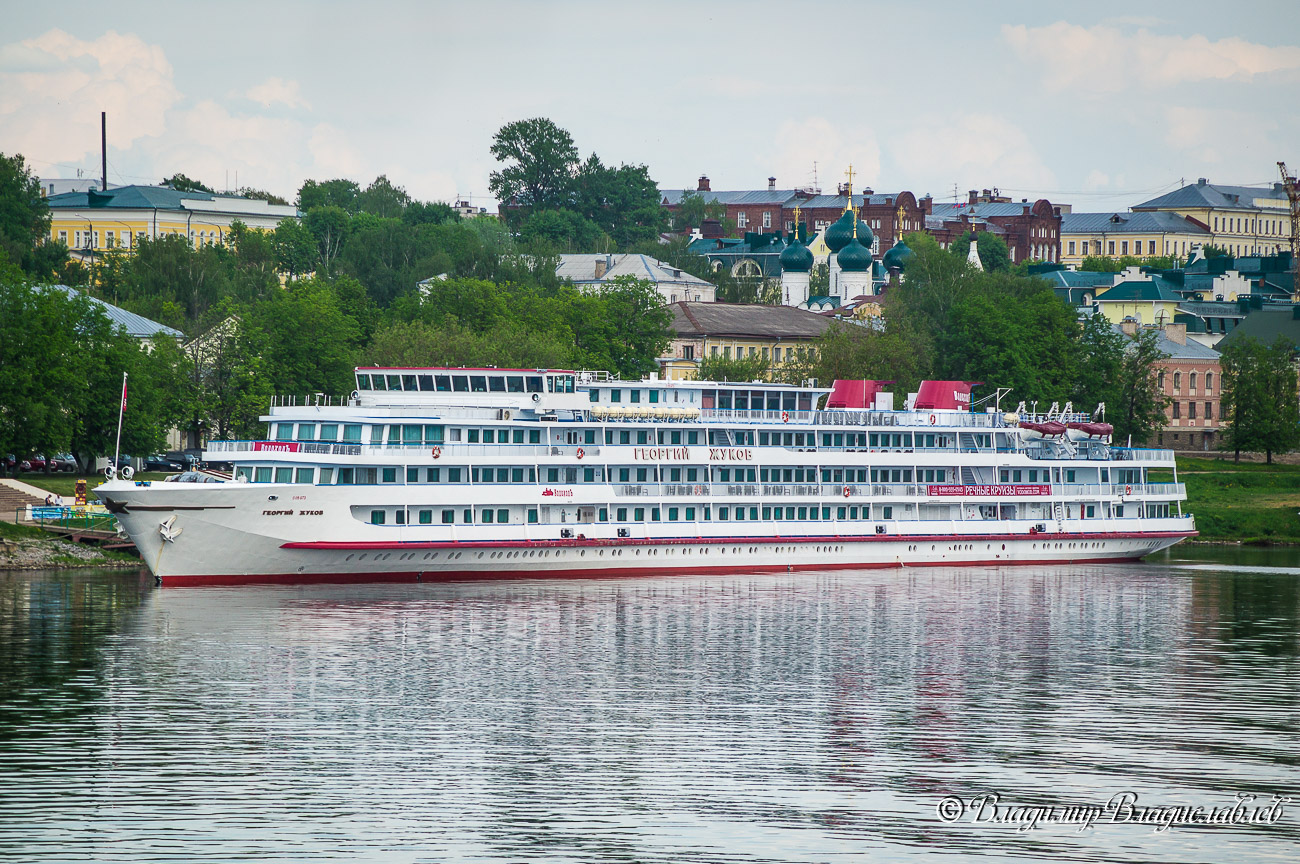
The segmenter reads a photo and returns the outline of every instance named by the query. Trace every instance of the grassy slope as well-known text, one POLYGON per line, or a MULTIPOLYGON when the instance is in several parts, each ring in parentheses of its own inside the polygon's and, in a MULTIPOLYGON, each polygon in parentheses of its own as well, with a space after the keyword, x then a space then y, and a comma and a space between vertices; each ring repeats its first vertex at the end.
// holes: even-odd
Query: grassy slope
MULTIPOLYGON (((92 498, 95 487, 104 482, 103 474, 83 475, 72 473, 56 473, 47 475, 43 473, 27 473, 16 476, 18 480, 64 497, 66 503, 71 503, 75 493, 76 479, 85 479, 92 498)), ((151 481, 162 481, 169 474, 161 472, 140 472, 132 479, 151 481)))
MULTIPOLYGON (((1183 510, 1194 513, 1202 540, 1230 540, 1251 543, 1300 543, 1300 465, 1234 463, 1230 460, 1178 457, 1178 479, 1186 484, 1188 497, 1183 510)), ((1153 482, 1172 477, 1159 478, 1152 472, 1153 482)))

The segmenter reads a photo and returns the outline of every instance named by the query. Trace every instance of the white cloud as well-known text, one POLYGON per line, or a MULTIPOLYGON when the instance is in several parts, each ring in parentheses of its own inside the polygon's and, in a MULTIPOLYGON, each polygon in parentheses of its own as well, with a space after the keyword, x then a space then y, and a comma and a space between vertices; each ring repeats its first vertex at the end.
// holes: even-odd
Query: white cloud
POLYGON ((778 188, 804 187, 812 184, 815 162, 817 180, 824 191, 833 192, 839 183, 847 181, 845 173, 850 164, 853 168, 855 190, 877 184, 881 175, 880 147, 873 131, 865 127, 835 122, 819 116, 783 122, 774 135, 771 149, 756 159, 758 170, 776 175, 778 188))
POLYGON ((1087 176, 1084 181, 1083 187, 1085 191, 1095 191, 1102 190, 1110 185, 1110 179, 1109 175, 1099 169, 1093 169, 1087 176))
POLYGON ((1269 46, 1233 37, 1213 41, 1199 34, 1188 37, 1159 35, 1142 28, 1133 33, 1105 25, 1086 27, 1061 21, 1047 26, 1002 25, 1002 38, 1021 59, 1032 65, 1049 89, 1084 95, 1115 92, 1136 86, 1151 90, 1186 83, 1213 81, 1251 82, 1269 74, 1300 71, 1300 46, 1269 46))
POLYGON ((344 133, 332 124, 319 123, 311 131, 308 145, 314 172, 312 176, 320 180, 341 177, 349 177, 360 181, 374 178, 367 161, 358 149, 349 143, 344 133), (365 178, 368 173, 373 176, 365 178))
POLYGON ((245 94, 247 98, 268 107, 278 103, 283 104, 291 108, 311 108, 310 104, 301 95, 299 82, 291 80, 287 81, 278 77, 273 77, 250 88, 245 94))
MULTIPOLYGON (((1055 175, 1046 166, 1023 130, 1005 117, 988 114, 966 114, 949 117, 921 118, 906 131, 891 139, 890 158, 908 176, 932 177, 940 173, 957 183, 959 195, 972 188, 1055 189, 1055 175)), ((940 199, 946 197, 945 193, 935 192, 940 199)))
POLYGON ((111 147, 123 149, 146 137, 160 135, 165 127, 165 114, 181 97, 173 81, 173 70, 161 48, 146 43, 137 36, 111 31, 92 41, 84 41, 55 28, 36 38, 0 46, 0 149, 20 152, 38 162, 76 162, 99 150, 99 115, 102 110, 108 113, 108 141, 111 147))

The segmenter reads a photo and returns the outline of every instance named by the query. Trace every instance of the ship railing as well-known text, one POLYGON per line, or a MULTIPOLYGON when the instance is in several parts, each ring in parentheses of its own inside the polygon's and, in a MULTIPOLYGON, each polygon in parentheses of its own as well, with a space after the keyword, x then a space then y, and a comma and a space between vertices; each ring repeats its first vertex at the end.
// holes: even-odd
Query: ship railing
POLYGON ((1172 463, 1174 459, 1174 451, 1167 449, 1112 447, 1110 451, 1112 460, 1123 461, 1152 462, 1167 462, 1172 463))
POLYGON ((941 411, 932 412, 923 410, 909 411, 832 410, 817 411, 816 423, 820 425, 920 427, 948 427, 957 426, 969 428, 1000 428, 1006 425, 1000 414, 941 411), (935 423, 929 422, 933 415, 935 423))
POLYGON ((725 420, 748 421, 779 424, 789 423, 794 424, 808 424, 814 422, 817 412, 809 410, 784 409, 780 410, 748 409, 726 409, 715 408, 699 410, 699 418, 707 420, 725 420))

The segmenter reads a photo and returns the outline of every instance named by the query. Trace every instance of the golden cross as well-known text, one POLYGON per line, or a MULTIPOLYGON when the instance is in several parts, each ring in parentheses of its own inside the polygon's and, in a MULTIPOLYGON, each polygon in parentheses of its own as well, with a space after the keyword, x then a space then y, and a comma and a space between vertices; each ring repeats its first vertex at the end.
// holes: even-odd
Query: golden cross
POLYGON ((798 239, 799 235, 798 231, 800 220, 800 207, 796 204, 794 211, 794 229, 793 233, 795 238, 798 239))

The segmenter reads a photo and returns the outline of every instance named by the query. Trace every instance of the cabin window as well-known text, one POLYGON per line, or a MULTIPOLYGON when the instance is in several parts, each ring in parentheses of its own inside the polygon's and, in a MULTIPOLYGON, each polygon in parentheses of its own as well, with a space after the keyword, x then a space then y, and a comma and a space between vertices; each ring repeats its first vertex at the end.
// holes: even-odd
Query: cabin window
POLYGON ((385 510, 371 510, 371 523, 377 525, 381 525, 385 524, 385 510))
POLYGON ((382 470, 382 482, 387 483, 396 483, 397 476, 396 475, 396 467, 384 467, 382 470))
POLYGON ((529 444, 540 444, 540 430, 529 430, 528 437, 529 435, 529 444))
POLYGON ((406 483, 411 484, 415 484, 419 482, 419 468, 413 467, 408 467, 406 470, 406 483))
POLYGON ((685 507, 685 521, 695 521, 696 517, 696 507, 685 507))
POLYGON ((421 442, 422 436, 422 426, 418 425, 403 425, 402 429, 403 443, 409 445, 413 444, 418 446, 421 442))
POLYGON ((630 403, 640 403, 641 391, 636 389, 630 390, 630 403))
POLYGON ((310 424, 304 423, 298 425, 298 440, 303 441, 311 441, 315 440, 316 428, 316 424, 310 424))
POLYGON ((436 392, 450 392, 452 389, 451 376, 447 375, 434 375, 436 392))
MULTIPOLYGON (((362 439, 362 426, 359 424, 347 424, 343 426, 343 442, 360 443, 362 439)), ((326 426, 322 424, 322 434, 326 426)))
POLYGON ((444 427, 440 425, 426 425, 424 429, 426 443, 433 444, 442 444, 444 432, 444 427))
POLYGON ((480 431, 477 429, 469 429, 467 432, 467 439, 468 443, 479 443, 480 435, 480 431))
POLYGON ((295 482, 302 484, 313 484, 315 468, 297 468, 295 482))
POLYGON ((491 392, 506 392, 506 383, 504 378, 499 376, 493 376, 488 378, 489 390, 491 392))
POLYGON ((522 444, 524 441, 524 430, 520 429, 512 430, 512 441, 516 444, 522 444))
POLYGON ((511 475, 511 482, 518 484, 524 482, 524 468, 515 468, 510 469, 511 475))
POLYGON ((504 524, 509 522, 509 513, 508 509, 497 509, 497 522, 504 524))
POLYGON ((468 376, 462 375, 456 375, 452 377, 453 392, 469 392, 469 380, 468 376))
POLYGON ((529 508, 527 512, 527 520, 529 524, 536 524, 538 521, 538 510, 535 508, 529 508))
POLYGON ((648 391, 649 401, 652 404, 659 402, 659 391, 655 390, 648 391))
POLYGON ((454 509, 443 509, 441 512, 441 520, 443 524, 454 524, 454 509))
POLYGON ((483 436, 483 443, 495 443, 495 432, 491 429, 485 429, 482 434, 483 436))
POLYGON ((419 510, 418 519, 419 524, 424 525, 432 524, 432 510, 419 510))
POLYGON ((388 426, 388 437, 387 442, 389 446, 398 446, 401 442, 401 427, 395 424, 388 426))
POLYGON ((272 469, 268 466, 263 467, 257 467, 255 470, 254 482, 261 483, 268 483, 271 481, 272 469))
POLYGON ((610 389, 610 401, 613 403, 617 403, 621 402, 622 396, 622 391, 618 389, 610 389))
POLYGON ((547 468, 547 483, 554 483, 558 482, 558 475, 559 473, 557 468, 547 468))
POLYGON ((428 374, 421 374, 418 376, 419 390, 423 392, 430 392, 435 390, 433 376, 428 374))
MULTIPOLYGON (((1076 471, 1071 469, 1066 469, 1066 483, 1074 483, 1076 480, 1076 471)), ((1046 480, 1046 476, 1043 478, 1046 480)))
POLYGON ((592 388, 589 392, 589 401, 592 403, 596 403, 600 401, 599 396, 600 390, 597 388, 592 388))
POLYGON ((464 524, 473 524, 473 511, 471 508, 467 508, 462 511, 463 519, 464 524))
POLYGON ((527 376, 525 380, 527 392, 532 393, 541 393, 544 389, 543 380, 542 376, 527 376))
POLYGON ((387 389, 390 391, 402 391, 401 376, 395 374, 393 375, 387 375, 387 389))
POLYGON ((395 511, 395 524, 402 525, 406 524, 406 513, 404 509, 399 509, 395 511))
POLYGON ((668 507, 668 521, 673 522, 678 521, 678 515, 679 511, 677 507, 668 507))
POLYGON ((275 483, 291 483, 293 470, 291 467, 277 467, 275 470, 275 483))
POLYGON ((1004 484, 1009 482, 1009 471, 1005 469, 1001 469, 999 475, 999 482, 1004 484))
POLYGON ((357 377, 358 390, 370 390, 370 376, 366 374, 362 374, 357 377))
POLYGON ((893 518, 893 506, 882 506, 882 518, 887 520, 893 518))
POLYGON ((276 440, 283 441, 293 441, 293 424, 289 423, 280 423, 276 425, 276 440))
POLYGON ((354 481, 354 468, 340 468, 338 474, 338 483, 341 485, 353 485, 354 481))
POLYGON ((319 482, 322 485, 329 485, 333 483, 333 476, 334 468, 321 468, 319 482))
POLYGON ((319 428, 319 440, 323 442, 332 442, 338 439, 338 424, 321 424, 319 428))
POLYGON ((494 512, 491 508, 484 508, 481 512, 481 522, 484 524, 489 524, 493 522, 494 512))
POLYGON ((408 374, 406 375, 402 375, 403 389, 408 392, 414 392, 418 391, 418 386, 416 376, 413 374, 408 374))
POLYGON ((586 429, 584 436, 584 442, 587 444, 595 444, 595 429, 586 429))
POLYGON ((524 380, 523 376, 515 376, 507 376, 505 380, 507 392, 514 393, 524 393, 524 380))
POLYGON ((382 391, 386 390, 383 376, 378 374, 372 375, 372 389, 378 391, 382 391))
POLYGON ((660 508, 655 507, 651 509, 651 520, 656 522, 660 521, 660 508))

